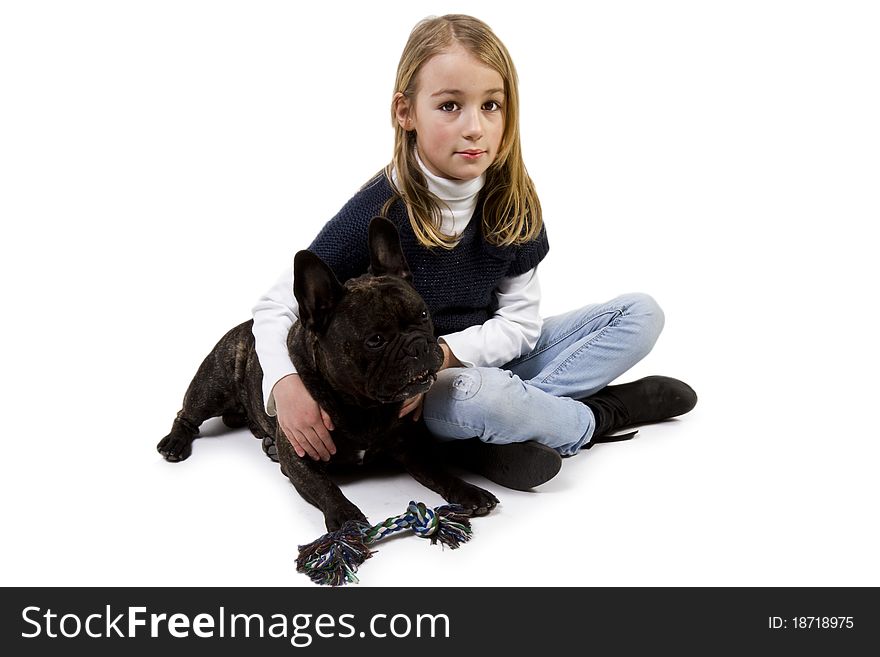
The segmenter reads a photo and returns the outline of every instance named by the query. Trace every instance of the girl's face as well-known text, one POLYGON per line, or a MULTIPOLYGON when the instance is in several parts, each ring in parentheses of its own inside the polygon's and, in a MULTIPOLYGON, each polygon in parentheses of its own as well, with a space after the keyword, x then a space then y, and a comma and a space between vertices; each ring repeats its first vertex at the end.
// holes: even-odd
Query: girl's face
POLYGON ((433 174, 447 179, 470 180, 478 177, 485 172, 497 156, 504 127, 504 85, 501 75, 475 58, 459 45, 455 45, 426 61, 417 74, 415 99, 410 99, 398 94, 396 109, 397 120, 404 130, 415 130, 419 156, 424 164, 433 174))

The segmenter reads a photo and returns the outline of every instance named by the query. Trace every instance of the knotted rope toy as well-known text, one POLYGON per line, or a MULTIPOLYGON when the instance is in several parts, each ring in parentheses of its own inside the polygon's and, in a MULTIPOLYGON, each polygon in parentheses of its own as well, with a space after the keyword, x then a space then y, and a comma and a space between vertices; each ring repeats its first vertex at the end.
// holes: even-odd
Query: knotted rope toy
POLYGON ((310 544, 299 546, 299 555, 297 559, 297 571, 307 574, 314 583, 325 585, 336 586, 359 581, 355 574, 359 566, 374 553, 367 546, 395 533, 410 528, 417 536, 430 539, 432 544, 440 543, 454 549, 470 539, 472 532, 466 509, 459 505, 445 505, 430 509, 424 503, 411 501, 405 513, 388 519, 374 526, 355 521, 346 522, 339 530, 326 534, 310 544))

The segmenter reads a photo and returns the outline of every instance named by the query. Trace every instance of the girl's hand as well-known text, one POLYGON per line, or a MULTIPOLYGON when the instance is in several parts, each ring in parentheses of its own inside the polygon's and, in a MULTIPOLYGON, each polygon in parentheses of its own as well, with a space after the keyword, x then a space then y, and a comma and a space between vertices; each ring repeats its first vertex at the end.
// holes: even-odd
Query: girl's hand
POLYGON ((297 455, 303 458, 307 453, 312 459, 327 461, 337 451, 329 433, 334 427, 329 415, 316 403, 296 373, 283 378, 276 383, 273 389, 278 423, 297 455))
POLYGON ((458 359, 451 351, 450 347, 445 343, 439 343, 444 356, 443 362, 441 366, 441 370, 453 367, 461 367, 462 363, 458 359))
POLYGON ((417 421, 420 419, 423 407, 424 397, 424 392, 417 395, 406 400, 401 409, 398 417, 401 418, 410 413, 413 413, 412 421, 417 421))

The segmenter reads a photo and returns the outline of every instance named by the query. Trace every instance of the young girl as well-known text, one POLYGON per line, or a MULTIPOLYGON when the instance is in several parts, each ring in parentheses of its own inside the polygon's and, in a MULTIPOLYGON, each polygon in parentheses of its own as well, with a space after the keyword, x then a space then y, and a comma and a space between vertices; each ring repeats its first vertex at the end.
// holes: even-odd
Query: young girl
MULTIPOLYGON (((368 182, 322 230, 308 248, 321 257, 342 281, 367 272, 367 226, 373 215, 385 215, 396 224, 415 285, 428 305, 446 359, 430 392, 404 402, 400 414, 424 419, 432 434, 448 442, 450 457, 500 484, 526 490, 554 477, 565 457, 621 428, 661 420, 688 412, 696 404, 696 394, 685 383, 665 377, 650 377, 626 385, 608 386, 649 352, 663 327, 663 312, 649 295, 631 294, 543 320, 539 314, 540 292, 536 268, 550 249, 538 198, 524 165, 520 147, 517 75, 507 50, 487 25, 469 16, 449 15, 423 20, 413 29, 399 63, 391 109, 395 136, 393 159, 384 171, 368 182)), ((327 460, 334 452, 332 419, 312 399, 295 372, 286 350, 286 337, 298 314, 290 268, 253 309, 256 348, 264 373, 263 390, 267 413, 274 415, 299 456, 327 460)))

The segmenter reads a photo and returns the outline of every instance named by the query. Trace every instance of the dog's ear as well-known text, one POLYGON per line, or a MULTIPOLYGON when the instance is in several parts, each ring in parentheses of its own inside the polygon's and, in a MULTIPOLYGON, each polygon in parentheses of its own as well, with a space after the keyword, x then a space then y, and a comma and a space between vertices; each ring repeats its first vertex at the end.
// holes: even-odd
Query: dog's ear
POLYGON ((412 283, 412 275, 403 253, 397 229, 391 221, 385 218, 376 216, 372 219, 369 228, 369 246, 371 262, 369 272, 375 276, 386 275, 394 275, 402 278, 412 283))
POLYGON ((304 249, 296 254, 294 262, 294 293, 299 306, 299 319, 309 329, 319 333, 324 331, 337 304, 346 291, 329 267, 318 256, 304 249))

